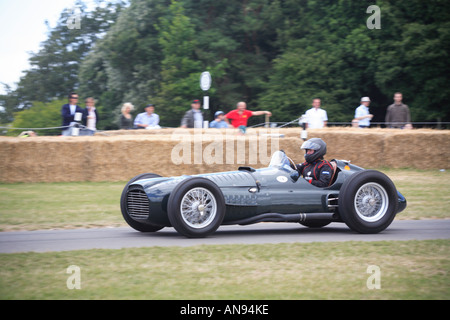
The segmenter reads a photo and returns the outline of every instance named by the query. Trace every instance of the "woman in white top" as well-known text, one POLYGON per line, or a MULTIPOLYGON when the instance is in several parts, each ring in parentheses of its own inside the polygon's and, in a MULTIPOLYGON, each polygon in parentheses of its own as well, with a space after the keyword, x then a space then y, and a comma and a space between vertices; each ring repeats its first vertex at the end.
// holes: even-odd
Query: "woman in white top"
POLYGON ((98 115, 97 111, 95 107, 95 100, 91 97, 90 97, 85 100, 86 108, 85 107, 86 122, 86 128, 94 132, 96 131, 96 126, 98 122, 98 115))

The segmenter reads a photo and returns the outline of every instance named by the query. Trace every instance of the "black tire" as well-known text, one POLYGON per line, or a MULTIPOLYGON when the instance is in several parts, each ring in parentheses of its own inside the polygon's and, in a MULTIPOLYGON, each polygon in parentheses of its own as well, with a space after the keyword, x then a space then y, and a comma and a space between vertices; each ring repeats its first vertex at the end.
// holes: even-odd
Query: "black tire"
POLYGON ((374 233, 378 233, 386 229, 392 222, 396 215, 398 204, 398 198, 396 188, 392 181, 384 174, 378 171, 372 170, 364 170, 353 174, 346 180, 341 188, 338 202, 339 206, 338 210, 341 217, 348 227, 357 232, 367 234, 374 233))
POLYGON ((127 183, 123 190, 121 197, 121 210, 123 217, 130 227, 138 231, 143 232, 156 232, 164 228, 164 226, 154 225, 153 224, 140 222, 133 219, 129 216, 127 209, 127 193, 130 185, 134 182, 143 179, 147 179, 151 178, 162 177, 160 175, 151 173, 145 173, 134 177, 127 183))
POLYGON ((332 222, 330 221, 322 221, 319 220, 315 221, 308 221, 300 222, 300 224, 306 227, 313 228, 318 229, 316 228, 321 228, 325 226, 326 226, 332 222))
POLYGON ((195 177, 186 180, 177 185, 169 196, 168 203, 168 217, 171 224, 179 233, 189 238, 198 238, 205 237, 215 232, 222 222, 225 215, 225 203, 223 195, 219 187, 213 182, 205 178, 195 177))

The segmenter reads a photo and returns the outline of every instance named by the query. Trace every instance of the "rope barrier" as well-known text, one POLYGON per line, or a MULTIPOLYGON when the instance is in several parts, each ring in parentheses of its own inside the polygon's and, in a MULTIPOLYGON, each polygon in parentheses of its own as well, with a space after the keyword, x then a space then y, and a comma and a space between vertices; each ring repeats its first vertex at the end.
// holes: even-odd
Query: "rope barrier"
MULTIPOLYGON (((254 128, 262 126, 264 126, 267 124, 271 125, 272 124, 277 124, 277 127, 277 128, 281 128, 291 124, 298 121, 301 118, 299 118, 289 122, 267 122, 254 125, 248 128, 254 128), (283 124, 280 126, 278 126, 279 124, 283 124)), ((450 125, 450 122, 411 122, 412 125, 428 125, 441 126, 450 125)), ((393 125, 404 124, 404 122, 371 122, 370 125, 393 125)), ((353 122, 327 122, 327 125, 344 125, 351 126, 353 122)))
POLYGON ((15 130, 31 130, 35 131, 42 130, 50 130, 59 129, 63 129, 71 127, 72 126, 63 126, 57 127, 39 128, 20 128, 6 127, 0 126, 0 129, 15 130))
MULTIPOLYGON (((58 129, 63 130, 72 127, 77 127, 77 126, 73 125, 67 126, 52 127, 40 128, 20 128, 0 126, 0 129, 5 130, 30 130, 34 131, 47 130, 54 130, 58 129)), ((248 128, 254 128, 268 125, 270 128, 272 124, 277 124, 276 128, 282 128, 300 120, 300 118, 295 119, 289 122, 266 122, 254 125, 248 128)), ((441 126, 441 125, 445 126, 450 125, 450 122, 411 122, 412 125, 428 125, 441 126)), ((399 124, 398 122, 371 122, 370 125, 392 125, 399 124)), ((350 126, 353 124, 350 122, 328 122, 327 125, 345 125, 350 126)), ((79 124, 78 125, 78 128, 83 129, 87 127, 83 125, 79 124)), ((97 130, 97 132, 101 132, 105 130, 97 130)), ((163 128, 174 128, 172 127, 160 127, 163 128)))

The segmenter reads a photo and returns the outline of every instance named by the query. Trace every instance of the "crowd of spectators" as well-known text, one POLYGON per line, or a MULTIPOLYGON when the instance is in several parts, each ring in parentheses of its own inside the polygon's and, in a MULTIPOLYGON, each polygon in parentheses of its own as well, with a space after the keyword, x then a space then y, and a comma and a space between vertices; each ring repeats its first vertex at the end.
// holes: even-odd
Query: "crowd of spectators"
MULTIPOLYGON (((62 136, 68 136, 73 134, 74 124, 82 124, 79 135, 91 135, 95 133, 99 119, 99 115, 95 105, 95 99, 91 97, 85 99, 85 108, 79 107, 78 102, 79 98, 77 93, 73 92, 68 95, 69 102, 63 105, 61 110, 62 122, 62 136)), ((209 128, 237 128, 241 134, 245 134, 249 118, 253 116, 265 115, 267 123, 272 113, 268 111, 248 111, 246 102, 238 102, 235 109, 227 113, 219 110, 214 115, 214 120, 209 123, 209 128)), ((160 129, 160 117, 155 111, 155 104, 146 104, 145 112, 139 113, 133 121, 132 113, 135 107, 128 102, 122 105, 119 123, 120 129, 160 129)), ((396 92, 393 97, 394 103, 388 106, 385 119, 385 125, 389 128, 395 128, 408 129, 412 128, 409 107, 402 102, 403 98, 402 93, 396 92)), ((306 111, 300 121, 310 129, 319 129, 327 126, 328 118, 326 110, 321 108, 321 99, 314 98, 310 109, 306 111)), ((191 102, 191 108, 184 113, 179 126, 185 128, 203 128, 208 125, 201 107, 200 100, 196 99, 191 102)), ((368 128, 373 117, 369 108, 371 101, 368 96, 360 98, 360 104, 355 110, 352 127, 368 128)))
MULTIPOLYGON (((410 113, 408 105, 402 103, 403 97, 401 92, 396 92, 393 97, 394 103, 388 106, 387 109, 384 123, 388 129, 389 128, 411 129, 412 127, 410 113)), ((369 106, 371 101, 369 97, 362 97, 360 106, 355 110, 355 116, 352 122, 353 126, 357 126, 361 128, 366 128, 370 127, 370 122, 373 117, 369 110, 369 106)))
POLYGON ((73 92, 68 95, 69 102, 63 105, 61 110, 62 120, 62 128, 63 126, 62 135, 65 136, 69 136, 73 135, 74 130, 79 130, 79 135, 92 135, 95 133, 97 124, 99 119, 98 113, 95 107, 95 100, 91 97, 85 99, 85 108, 80 107, 77 103, 78 103, 79 97, 77 93, 73 92), (74 124, 80 124, 81 122, 84 126, 84 128, 75 127, 74 124))

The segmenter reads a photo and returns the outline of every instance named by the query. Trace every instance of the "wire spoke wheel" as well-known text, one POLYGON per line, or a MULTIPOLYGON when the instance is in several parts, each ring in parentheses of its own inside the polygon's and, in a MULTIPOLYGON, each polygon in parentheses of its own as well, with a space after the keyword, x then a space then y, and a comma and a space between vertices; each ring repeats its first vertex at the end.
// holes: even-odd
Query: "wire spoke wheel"
POLYGON ((208 179, 201 177, 192 177, 181 182, 177 185, 169 196, 167 208, 168 217, 171 224, 179 233, 187 237, 192 238, 206 237, 216 231, 221 224, 224 218, 226 209, 224 197, 221 190, 215 183, 208 179))
POLYGON ((361 219, 368 222, 373 222, 378 220, 382 218, 386 214, 389 203, 389 199, 386 191, 380 184, 376 183, 367 183, 362 186, 359 189, 356 193, 354 201, 354 204, 356 212, 361 219))
POLYGON ((208 190, 204 188, 198 187, 190 190, 186 193, 182 199, 180 206, 180 211, 183 221, 189 226, 196 229, 203 228, 211 223, 214 219, 216 215, 217 211, 217 203, 213 194, 208 190))
POLYGON ((394 184, 385 174, 375 170, 364 170, 352 174, 343 184, 340 190, 338 205, 338 210, 341 218, 351 229, 360 233, 377 233, 386 229, 393 221, 397 212, 398 206, 398 194, 394 184))

